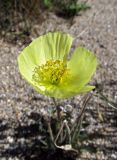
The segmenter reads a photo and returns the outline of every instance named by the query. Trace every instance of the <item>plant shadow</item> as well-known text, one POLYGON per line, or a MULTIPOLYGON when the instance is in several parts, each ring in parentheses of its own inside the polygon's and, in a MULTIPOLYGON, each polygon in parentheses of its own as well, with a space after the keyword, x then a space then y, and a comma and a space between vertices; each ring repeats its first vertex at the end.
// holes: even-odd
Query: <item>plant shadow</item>
POLYGON ((19 124, 15 125, 15 127, 10 125, 7 123, 3 125, 1 124, 5 121, 1 119, 0 124, 0 141, 4 142, 3 143, 2 148, 0 148, 0 157, 6 159, 7 159, 10 157, 15 159, 16 157, 20 159, 21 160, 53 160, 51 159, 58 160, 75 160, 76 155, 71 154, 66 152, 66 154, 63 150, 59 149, 49 149, 47 145, 46 140, 47 136, 49 136, 47 129, 47 127, 42 116, 40 114, 32 112, 30 116, 28 118, 29 120, 33 120, 33 123, 31 124, 27 124, 23 125, 19 124), (10 132, 12 129, 13 133, 11 136, 10 132), (7 140, 10 139, 9 141, 7 140))

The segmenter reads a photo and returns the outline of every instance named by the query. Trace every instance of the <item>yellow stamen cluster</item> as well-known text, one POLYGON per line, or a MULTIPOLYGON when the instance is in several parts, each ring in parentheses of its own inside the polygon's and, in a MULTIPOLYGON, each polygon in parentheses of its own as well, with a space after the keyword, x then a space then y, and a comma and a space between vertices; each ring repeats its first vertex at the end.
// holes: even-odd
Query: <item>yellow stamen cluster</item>
POLYGON ((36 84, 45 83, 58 84, 62 82, 68 75, 69 70, 68 70, 65 62, 58 60, 48 60, 46 63, 40 66, 35 67, 33 76, 32 77, 33 80, 36 84))

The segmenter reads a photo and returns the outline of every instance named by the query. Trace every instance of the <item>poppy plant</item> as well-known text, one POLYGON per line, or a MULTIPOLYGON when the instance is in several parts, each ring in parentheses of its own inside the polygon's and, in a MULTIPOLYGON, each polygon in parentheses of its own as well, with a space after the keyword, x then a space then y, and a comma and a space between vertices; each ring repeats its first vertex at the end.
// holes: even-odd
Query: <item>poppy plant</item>
POLYGON ((60 98, 66 98, 74 96, 78 94, 84 93, 89 91, 95 88, 95 86, 86 85, 90 80, 92 76, 95 72, 97 64, 97 59, 95 55, 93 53, 86 49, 81 47, 76 48, 70 60, 67 60, 67 56, 70 50, 72 44, 73 38, 68 34, 63 33, 59 32, 54 32, 52 33, 50 32, 32 41, 30 45, 25 48, 18 57, 18 63, 20 72, 25 79, 40 93, 51 97, 60 98))

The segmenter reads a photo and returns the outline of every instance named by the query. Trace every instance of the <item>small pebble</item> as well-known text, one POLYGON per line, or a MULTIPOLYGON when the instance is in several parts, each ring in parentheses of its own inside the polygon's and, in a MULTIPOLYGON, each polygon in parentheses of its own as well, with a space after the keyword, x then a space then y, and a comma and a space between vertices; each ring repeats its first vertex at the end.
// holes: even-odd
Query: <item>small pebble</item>
POLYGON ((8 136, 7 139, 7 140, 9 143, 13 143, 14 141, 13 137, 8 136))
POLYGON ((111 158, 113 158, 113 160, 117 160, 117 155, 113 154, 112 153, 111 158))

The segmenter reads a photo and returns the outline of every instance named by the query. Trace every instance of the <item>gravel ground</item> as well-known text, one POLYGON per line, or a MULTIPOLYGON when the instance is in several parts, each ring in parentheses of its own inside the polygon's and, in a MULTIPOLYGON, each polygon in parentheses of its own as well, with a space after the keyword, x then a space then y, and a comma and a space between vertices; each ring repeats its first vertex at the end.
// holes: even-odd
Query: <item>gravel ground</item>
MULTIPOLYGON (((21 38, 17 37, 11 36, 11 33, 7 33, 7 38, 0 37, 0 82, 1 80, 0 87, 0 160, 18 160, 31 159, 31 154, 33 155, 38 153, 38 148, 39 147, 35 148, 34 143, 38 138, 38 115, 43 109, 48 107, 48 105, 53 105, 51 99, 38 94, 22 79, 18 71, 17 61, 17 57, 20 52, 28 42, 39 35, 49 31, 53 31, 58 30, 69 33, 74 36, 75 40, 72 47, 72 51, 76 47, 80 45, 87 47, 95 53, 99 59, 99 65, 96 73, 91 83, 98 86, 103 94, 109 99, 116 103, 117 103, 117 15, 117 1, 115 0, 112 1, 108 0, 87 0, 91 7, 91 9, 84 12, 79 15, 69 19, 65 19, 58 17, 52 13, 43 12, 43 21, 35 23, 30 31, 30 36, 21 38), (17 121, 20 121, 21 125, 26 127, 22 128, 23 135, 14 137, 16 127, 18 123, 17 121), (23 158, 22 153, 27 154, 23 158), (18 148, 19 143, 20 147, 18 148), (33 149, 34 146, 35 152, 33 149)), ((87 139, 82 143, 87 149, 81 153, 81 155, 76 159, 87 160, 117 160, 117 111, 114 109, 109 107, 107 103, 102 100, 98 97, 93 96, 90 102, 87 106, 86 115, 85 113, 84 123, 86 126, 83 131, 88 135, 88 139, 87 139)), ((73 99, 62 101, 62 105, 65 103, 74 104, 78 104, 81 97, 77 96, 73 99)))

